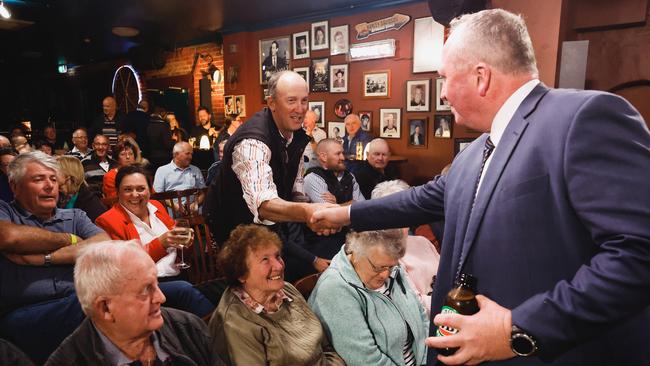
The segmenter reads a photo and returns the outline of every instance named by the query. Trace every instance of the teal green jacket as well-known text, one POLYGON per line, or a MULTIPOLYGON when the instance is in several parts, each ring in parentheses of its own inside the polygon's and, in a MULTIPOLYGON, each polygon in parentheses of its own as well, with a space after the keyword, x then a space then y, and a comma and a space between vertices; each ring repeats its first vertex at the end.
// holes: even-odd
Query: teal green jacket
POLYGON ((335 349, 348 365, 404 365, 402 349, 407 336, 407 323, 414 337, 413 349, 418 365, 424 364, 426 360, 424 340, 428 330, 428 320, 425 312, 405 277, 405 271, 399 267, 391 293, 391 298, 365 287, 347 257, 343 246, 341 250, 333 259, 330 266, 320 278, 309 299, 309 305, 321 321, 330 340, 335 349))

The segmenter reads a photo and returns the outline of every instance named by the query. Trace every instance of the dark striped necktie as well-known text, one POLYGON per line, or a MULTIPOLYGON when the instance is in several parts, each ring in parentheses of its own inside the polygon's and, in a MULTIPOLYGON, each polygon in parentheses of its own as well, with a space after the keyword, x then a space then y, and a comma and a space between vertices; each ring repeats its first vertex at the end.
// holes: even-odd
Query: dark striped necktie
POLYGON ((495 147, 489 135, 485 142, 483 153, 483 157, 478 177, 476 181, 472 206, 473 209, 475 203, 478 192, 480 180, 486 163, 488 159, 492 153, 495 147))

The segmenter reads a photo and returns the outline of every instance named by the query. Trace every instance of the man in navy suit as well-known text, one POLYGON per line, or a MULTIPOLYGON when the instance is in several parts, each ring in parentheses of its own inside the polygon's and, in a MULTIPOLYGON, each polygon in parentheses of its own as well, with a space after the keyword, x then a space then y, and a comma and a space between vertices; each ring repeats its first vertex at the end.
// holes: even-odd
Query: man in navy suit
POLYGON ((550 89, 539 82, 534 52, 523 19, 503 10, 495 9, 467 15, 453 22, 450 36, 444 47, 440 74, 446 81, 440 96, 450 103, 457 123, 485 133, 456 157, 448 174, 419 187, 376 200, 355 203, 349 208, 334 208, 316 212, 311 221, 328 220, 333 226, 350 224, 356 230, 412 226, 445 217, 445 228, 439 270, 433 291, 431 335, 441 325, 459 330, 453 336, 427 338, 430 349, 428 364, 475 364, 491 360, 491 365, 538 365, 545 361, 553 365, 650 365, 650 255, 650 134, 640 114, 622 98, 602 92, 550 89), (461 272, 476 275, 480 311, 473 315, 439 314, 446 295, 461 272), (452 356, 441 356, 434 349, 459 347, 452 356), (484 163, 484 150, 491 151, 484 163))

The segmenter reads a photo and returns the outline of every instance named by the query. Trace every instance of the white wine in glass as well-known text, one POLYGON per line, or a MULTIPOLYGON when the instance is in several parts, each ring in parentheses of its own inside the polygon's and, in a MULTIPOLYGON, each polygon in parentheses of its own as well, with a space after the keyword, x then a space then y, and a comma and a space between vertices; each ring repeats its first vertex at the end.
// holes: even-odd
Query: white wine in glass
POLYGON ((189 245, 192 238, 192 234, 189 221, 188 219, 176 219, 175 222, 176 224, 174 230, 174 235, 185 237, 185 241, 181 244, 179 244, 181 255, 181 261, 175 265, 181 269, 186 269, 190 267, 190 265, 184 261, 184 253, 183 248, 189 245))

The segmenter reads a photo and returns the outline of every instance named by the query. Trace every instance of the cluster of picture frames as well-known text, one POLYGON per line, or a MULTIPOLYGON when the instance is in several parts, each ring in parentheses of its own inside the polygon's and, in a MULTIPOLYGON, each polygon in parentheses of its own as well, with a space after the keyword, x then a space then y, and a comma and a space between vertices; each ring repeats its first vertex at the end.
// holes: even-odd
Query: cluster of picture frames
MULTIPOLYGON (((277 72, 291 69, 291 60, 309 59, 312 51, 329 49, 331 55, 343 55, 348 53, 349 47, 349 25, 343 25, 329 28, 329 21, 322 21, 311 24, 311 30, 295 33, 291 36, 282 36, 269 39, 263 39, 259 41, 259 57, 260 85, 266 85, 270 77, 277 72)), ((293 71, 302 75, 309 84, 312 92, 321 92, 344 93, 348 91, 348 64, 330 65, 329 57, 310 59, 310 67, 293 67, 293 71)))
MULTIPOLYGON (((454 118, 446 101, 439 98, 443 83, 443 79, 439 78, 436 81, 436 112, 441 112, 434 115, 430 135, 429 132, 429 117, 409 118, 407 127, 408 141, 408 146, 415 148, 426 148, 428 143, 428 136, 431 135, 436 138, 452 138, 452 129, 454 118)), ((431 79, 422 80, 410 80, 406 82, 407 90, 405 108, 406 112, 431 112, 431 79)), ((402 108, 380 108, 379 113, 379 137, 399 139, 402 137, 402 108)), ((390 71, 374 71, 364 73, 364 98, 385 98, 390 96, 390 71)), ((341 141, 345 133, 344 122, 332 122, 327 123, 327 136, 341 141)), ((335 103, 334 110, 335 115, 340 118, 345 118, 353 109, 352 103, 347 99, 340 99, 335 103)), ((315 112, 318 117, 317 126, 325 129, 324 113, 325 101, 311 101, 308 108, 315 112)), ((357 111, 361 121, 361 129, 365 131, 371 131, 373 113, 369 111, 357 111)))
POLYGON ((246 117, 246 110, 245 95, 224 95, 224 114, 227 116, 237 115, 241 117, 246 117))

